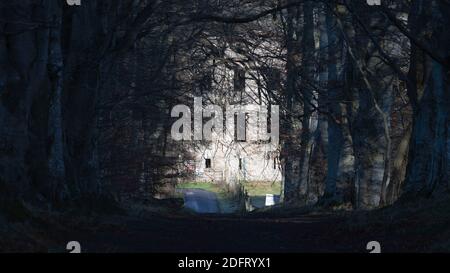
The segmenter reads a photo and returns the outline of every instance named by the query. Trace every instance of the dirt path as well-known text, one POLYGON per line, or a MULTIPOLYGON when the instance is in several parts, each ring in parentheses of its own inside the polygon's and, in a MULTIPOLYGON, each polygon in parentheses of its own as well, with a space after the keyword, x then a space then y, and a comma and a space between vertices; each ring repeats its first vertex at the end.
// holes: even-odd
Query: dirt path
POLYGON ((185 204, 183 205, 187 208, 192 210, 197 213, 220 213, 219 204, 217 197, 215 193, 204 190, 198 189, 183 189, 182 192, 184 196, 185 204))

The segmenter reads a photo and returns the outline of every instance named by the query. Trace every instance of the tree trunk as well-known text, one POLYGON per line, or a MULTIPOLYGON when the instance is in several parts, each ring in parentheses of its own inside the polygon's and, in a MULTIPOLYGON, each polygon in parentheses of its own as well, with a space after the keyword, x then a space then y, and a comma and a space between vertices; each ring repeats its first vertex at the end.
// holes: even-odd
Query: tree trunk
POLYGON ((317 127, 317 122, 313 122, 313 95, 316 78, 315 59, 314 21, 314 5, 310 2, 306 2, 303 8, 303 29, 302 50, 303 54, 301 74, 301 81, 300 90, 296 90, 302 94, 303 113, 300 140, 300 154, 299 163, 300 169, 298 187, 299 201, 306 204, 308 201, 308 195, 310 180, 311 155, 314 138, 313 137, 314 127, 317 127))
POLYGON ((450 19, 446 15, 450 11, 448 5, 439 1, 425 1, 417 0, 413 2, 409 21, 410 29, 424 39, 426 33, 432 33, 429 42, 433 47, 433 52, 448 63, 439 63, 430 57, 420 58, 422 49, 413 44, 411 51, 411 64, 409 78, 414 84, 415 89, 408 92, 411 101, 416 101, 417 105, 413 109, 413 125, 410 144, 409 157, 405 185, 406 197, 413 195, 428 195, 448 189, 448 185, 450 169, 449 152, 449 120, 450 90, 449 85, 450 35, 442 28, 450 23, 450 19), (419 23, 422 18, 433 18, 433 24, 425 26, 419 23), (423 78, 417 77, 424 74, 423 78))

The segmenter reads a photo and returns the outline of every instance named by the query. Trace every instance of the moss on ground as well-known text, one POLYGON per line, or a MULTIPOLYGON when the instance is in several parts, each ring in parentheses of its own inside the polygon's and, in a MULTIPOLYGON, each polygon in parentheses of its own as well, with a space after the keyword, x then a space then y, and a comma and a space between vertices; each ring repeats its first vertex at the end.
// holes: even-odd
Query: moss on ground
POLYGON ((200 189, 212 192, 219 194, 223 192, 224 190, 224 188, 219 185, 214 183, 204 182, 188 182, 186 183, 181 183, 177 185, 177 189, 200 189))

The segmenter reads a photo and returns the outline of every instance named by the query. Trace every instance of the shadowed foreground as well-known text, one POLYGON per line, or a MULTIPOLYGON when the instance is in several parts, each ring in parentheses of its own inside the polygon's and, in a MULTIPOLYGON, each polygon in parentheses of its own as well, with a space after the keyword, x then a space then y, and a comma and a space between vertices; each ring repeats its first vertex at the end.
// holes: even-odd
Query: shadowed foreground
POLYGON ((57 244, 62 245, 71 240, 77 240, 82 244, 84 252, 360 252, 367 253, 366 246, 369 241, 380 241, 383 252, 415 252, 448 251, 450 244, 448 226, 450 222, 449 211, 450 200, 444 199, 430 206, 415 202, 415 209, 410 209, 409 205, 393 207, 373 212, 345 213, 337 213, 338 217, 323 213, 311 215, 295 215, 288 210, 284 213, 272 212, 250 215, 245 217, 212 215, 207 217, 178 214, 172 216, 148 215, 141 217, 110 217, 103 221, 102 227, 82 229, 63 235, 57 244))
POLYGON ((12 223, 0 226, 0 252, 67 252, 66 246, 69 241, 79 241, 83 252, 236 252, 243 253, 278 252, 354 252, 367 253, 366 246, 369 241, 379 241, 383 252, 450 252, 450 198, 444 197, 431 202, 428 198, 369 212, 354 212, 332 211, 315 208, 306 208, 276 206, 269 210, 242 215, 194 214, 189 211, 180 211, 180 204, 169 206, 165 203, 155 210, 156 204, 136 205, 127 207, 126 214, 100 214, 93 212, 88 216, 84 213, 77 216, 72 213, 60 214, 36 213, 31 221, 12 223))
POLYGON ((309 217, 305 216, 295 219, 258 219, 206 217, 196 217, 192 218, 180 217, 159 217, 146 220, 129 218, 118 228, 110 228, 92 233, 76 233, 66 240, 79 240, 84 247, 84 251, 91 252, 256 252, 329 251, 364 251, 366 243, 362 242, 357 250, 357 241, 349 245, 345 238, 335 238, 335 232, 327 230, 337 221, 326 217, 309 217))

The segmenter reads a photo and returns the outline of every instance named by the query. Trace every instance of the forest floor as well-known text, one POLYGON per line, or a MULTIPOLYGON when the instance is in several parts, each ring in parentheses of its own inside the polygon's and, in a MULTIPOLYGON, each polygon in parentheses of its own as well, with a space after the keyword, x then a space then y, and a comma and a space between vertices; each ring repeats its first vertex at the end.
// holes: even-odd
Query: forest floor
POLYGON ((139 208, 130 205, 131 213, 102 215, 94 214, 88 217, 64 215, 48 217, 37 217, 31 222, 0 225, 0 251, 67 252, 65 248, 68 241, 79 241, 84 252, 248 252, 367 252, 366 246, 369 241, 379 241, 383 252, 450 252, 450 198, 445 197, 400 204, 371 212, 323 211, 315 209, 284 208, 276 207, 271 210, 243 215, 199 215, 179 210, 176 206, 168 207, 164 204, 159 211, 153 206, 144 205, 139 208))

